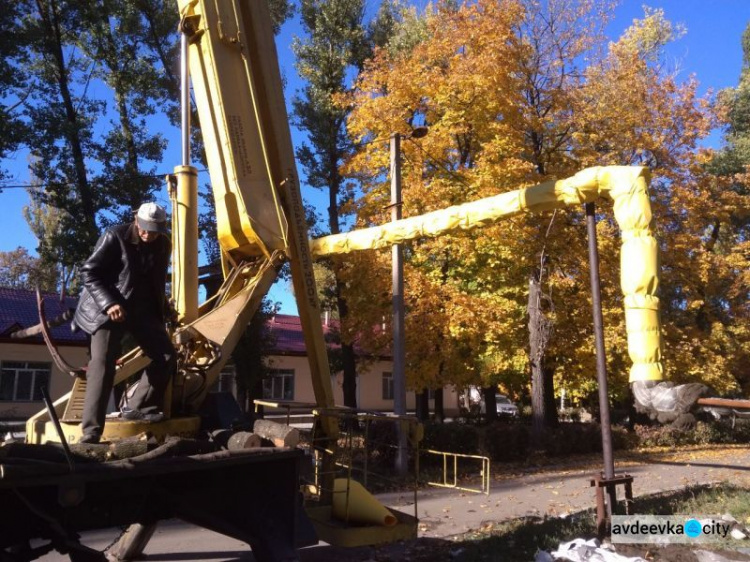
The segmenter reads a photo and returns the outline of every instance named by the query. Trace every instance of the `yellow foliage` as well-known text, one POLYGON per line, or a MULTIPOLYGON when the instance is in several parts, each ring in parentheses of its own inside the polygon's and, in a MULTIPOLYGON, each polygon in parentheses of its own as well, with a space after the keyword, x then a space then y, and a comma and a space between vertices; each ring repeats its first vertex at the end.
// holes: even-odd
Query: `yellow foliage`
MULTIPOLYGON (((680 83, 659 64, 661 47, 684 32, 668 22, 662 11, 649 11, 607 49, 601 33, 608 4, 594 1, 479 0, 460 4, 432 6, 422 15, 426 39, 408 50, 379 50, 358 78, 352 95, 338 101, 353 108, 348 124, 349 133, 363 144, 341 171, 360 182, 363 194, 356 202, 357 226, 364 227, 389 221, 388 137, 396 131, 407 137, 414 125, 428 124, 430 133, 423 139, 403 140, 403 214, 407 217, 496 194, 596 165, 647 165, 653 170, 652 196, 663 261, 661 291, 667 370, 675 381, 699 380, 728 393, 750 380, 750 331, 748 327, 748 244, 720 229, 736 216, 750 212, 750 203, 704 170, 710 154, 697 145, 718 122, 709 100, 699 98, 694 77, 680 83)), ((406 252, 407 376, 411 389, 447 384, 496 384, 528 371, 527 291, 530 275, 544 263, 543 285, 553 302, 554 331, 546 356, 557 368, 558 381, 570 391, 591 391, 595 368, 586 233, 581 210, 515 218, 478 231, 411 243, 406 252)), ((608 366, 613 393, 624 394, 629 364, 619 282, 619 242, 610 204, 599 205, 598 233, 608 366)), ((390 253, 347 256, 357 264, 346 267, 354 333, 365 334, 367 327, 390 321, 390 253)))

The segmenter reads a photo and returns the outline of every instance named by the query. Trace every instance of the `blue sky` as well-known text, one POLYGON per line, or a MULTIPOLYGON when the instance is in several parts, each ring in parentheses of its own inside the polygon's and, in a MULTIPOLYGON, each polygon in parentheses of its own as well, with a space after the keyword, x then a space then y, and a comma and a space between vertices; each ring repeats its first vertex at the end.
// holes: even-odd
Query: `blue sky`
MULTIPOLYGON (((663 9, 668 19, 685 24, 687 34, 669 47, 670 62, 680 70, 682 79, 694 73, 701 84, 701 94, 710 89, 714 91, 737 85, 742 63, 740 40, 743 31, 750 21, 750 0, 624 0, 616 10, 612 22, 607 29, 608 35, 614 39, 637 18, 643 17, 642 4, 663 9)), ((23 189, 7 189, 0 192, 0 207, 2 211, 2 227, 0 231, 0 251, 13 250, 20 245, 34 251, 36 241, 22 217, 22 207, 28 203, 28 196, 23 189)), ((292 94, 299 83, 293 67, 293 59, 290 46, 292 38, 300 33, 298 24, 290 21, 283 29, 277 41, 281 66, 290 86, 288 94, 292 94)), ((179 130, 168 129, 163 132, 170 140, 170 146, 163 165, 158 168, 158 173, 168 173, 180 161, 180 149, 179 130)), ((11 168, 16 176, 5 184, 24 184, 30 182, 25 167, 27 153, 19 152, 1 164, 5 168, 11 168)), ((281 303, 281 312, 291 314, 296 314, 296 307, 286 285, 281 281, 271 290, 271 299, 281 303)), ((303 182, 303 197, 323 210, 321 193, 305 187, 303 182)), ((721 135, 715 134, 709 140, 710 145, 717 146, 721 135)), ((201 184, 208 181, 206 173, 200 178, 201 184)), ((369 0, 373 9, 377 6, 376 0, 369 0)), ((300 142, 301 136, 294 134, 295 143, 300 142)), ((164 195, 159 198, 166 204, 164 195)))

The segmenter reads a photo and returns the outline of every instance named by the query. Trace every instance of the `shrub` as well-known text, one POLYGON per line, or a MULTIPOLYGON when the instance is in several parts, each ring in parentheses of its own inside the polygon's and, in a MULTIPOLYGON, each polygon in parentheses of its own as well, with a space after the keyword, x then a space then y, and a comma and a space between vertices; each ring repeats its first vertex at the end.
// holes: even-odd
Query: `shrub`
POLYGON ((392 422, 384 421, 375 421, 371 423, 367 432, 367 438, 370 455, 370 460, 376 465, 389 466, 393 466, 397 454, 398 438, 396 424, 392 422))
POLYGON ((528 453, 530 440, 529 427, 521 423, 505 422, 497 422, 483 428, 480 435, 480 454, 489 457, 492 461, 503 462, 515 461, 525 458, 528 453))
POLYGON ((650 426, 636 425, 634 429, 638 440, 638 445, 642 447, 673 447, 683 445, 730 444, 740 444, 750 442, 750 420, 741 419, 733 425, 731 420, 723 420, 707 422, 698 421, 693 429, 685 430, 679 430, 669 426, 650 426))
MULTIPOLYGON (((502 420, 486 425, 480 426, 464 423, 433 423, 425 425, 425 437, 420 448, 463 454, 488 456, 492 462, 524 461, 531 451, 531 428, 527 424, 502 420)), ((622 426, 612 426, 612 444, 614 450, 624 450, 639 447, 674 447, 688 445, 750 443, 750 420, 739 420, 733 425, 729 419, 716 422, 698 422, 692 430, 680 430, 667 426, 650 426, 636 425, 633 432, 622 426)), ((602 448, 601 430, 598 423, 569 422, 560 424, 554 428, 546 430, 539 447, 547 456, 562 456, 600 452, 602 448)), ((424 456, 429 464, 431 456, 424 456)))
POLYGON ((479 447, 478 428, 472 425, 457 423, 425 423, 424 438, 422 442, 421 448, 463 454, 477 454, 479 447))

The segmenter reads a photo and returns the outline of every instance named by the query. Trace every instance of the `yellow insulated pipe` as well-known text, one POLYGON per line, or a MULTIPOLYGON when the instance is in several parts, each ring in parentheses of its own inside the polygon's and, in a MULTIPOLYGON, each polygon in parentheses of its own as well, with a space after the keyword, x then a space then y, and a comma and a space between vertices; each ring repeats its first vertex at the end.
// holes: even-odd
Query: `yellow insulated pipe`
POLYGON ((172 219, 173 256, 172 261, 172 295, 178 315, 178 319, 186 325, 198 319, 198 215, 197 170, 194 166, 175 166, 173 177, 177 182, 170 182, 170 192, 173 206, 172 219))
POLYGON ((652 215, 648 192, 649 172, 645 167, 608 166, 588 168, 567 179, 552 181, 468 203, 374 227, 315 239, 310 242, 312 256, 317 258, 360 250, 382 248, 413 239, 435 237, 452 231, 474 229, 496 221, 523 213, 544 211, 593 202, 602 196, 613 200, 615 218, 622 232, 621 261, 621 288, 623 292, 628 341, 628 351, 633 364, 630 370, 630 382, 645 380, 659 381, 663 378, 661 331, 659 318, 658 279, 658 247, 654 235, 652 215))

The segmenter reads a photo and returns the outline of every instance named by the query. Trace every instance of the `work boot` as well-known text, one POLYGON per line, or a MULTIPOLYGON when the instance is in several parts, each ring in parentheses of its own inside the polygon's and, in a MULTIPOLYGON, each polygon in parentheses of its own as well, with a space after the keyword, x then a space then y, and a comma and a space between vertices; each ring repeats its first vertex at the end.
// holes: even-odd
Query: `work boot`
POLYGON ((165 417, 162 412, 144 413, 139 410, 127 408, 123 408, 121 411, 121 418, 130 421, 142 421, 152 423, 161 422, 165 417))

